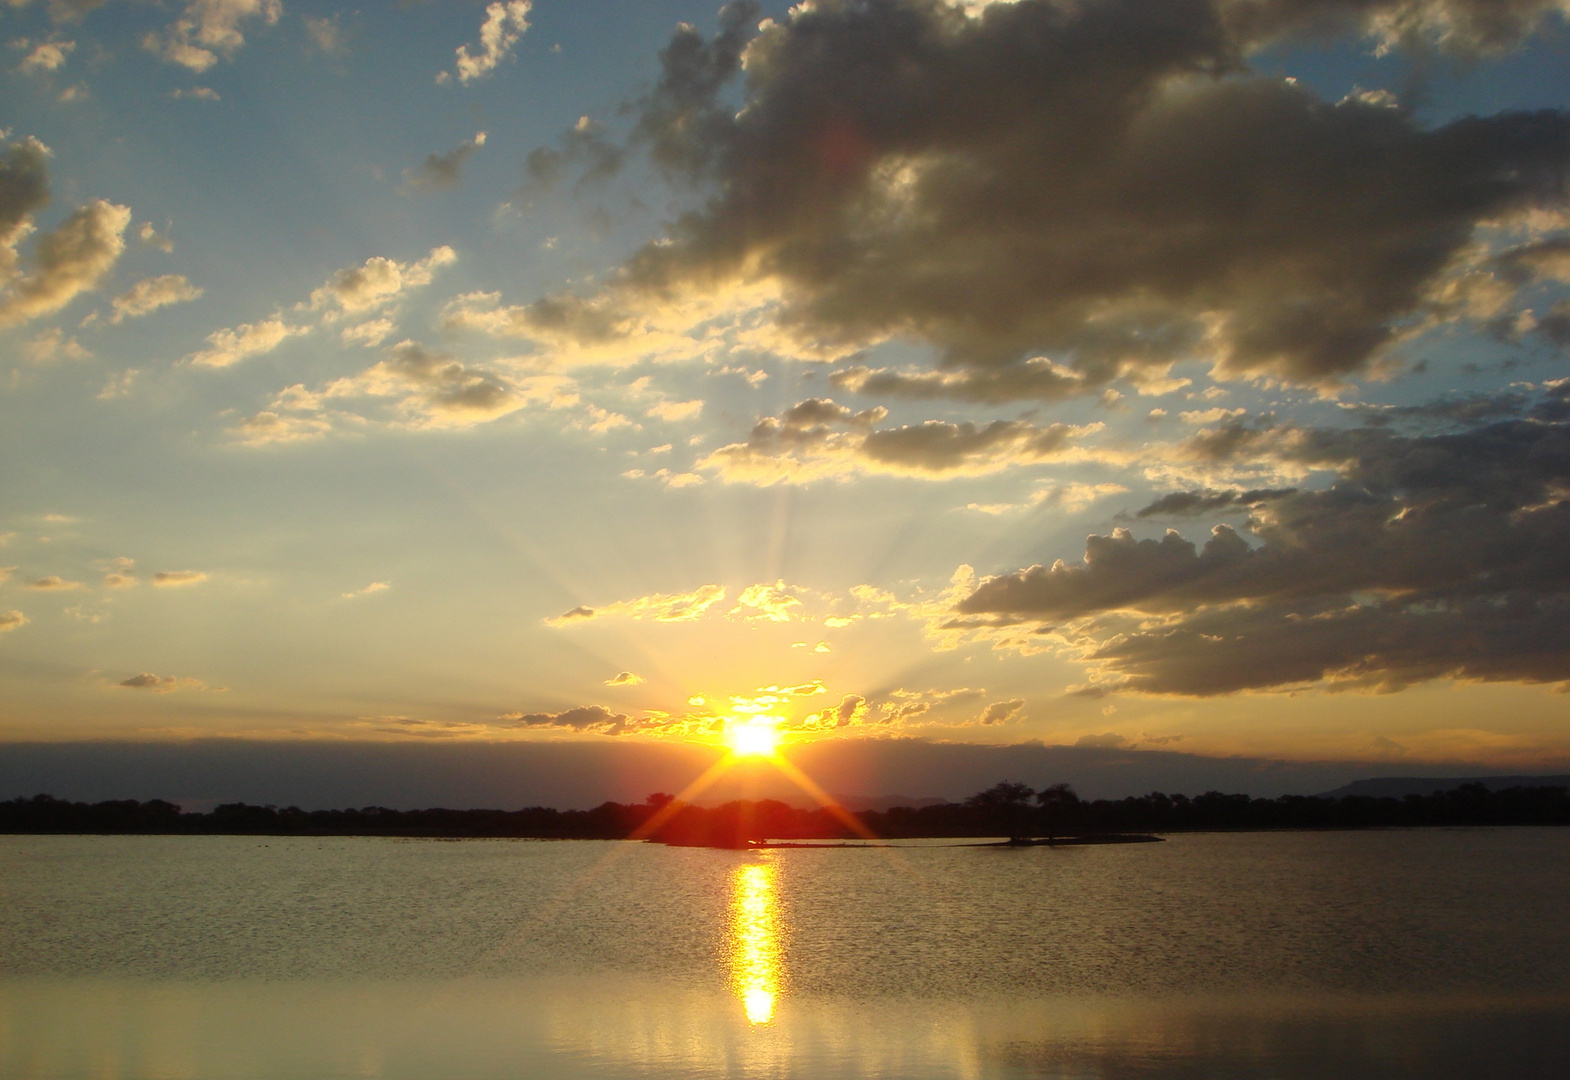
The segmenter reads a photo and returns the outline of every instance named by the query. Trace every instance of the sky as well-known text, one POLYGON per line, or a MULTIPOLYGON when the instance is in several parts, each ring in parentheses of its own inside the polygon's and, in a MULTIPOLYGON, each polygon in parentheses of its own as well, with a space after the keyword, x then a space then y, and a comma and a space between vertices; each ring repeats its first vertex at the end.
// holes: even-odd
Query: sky
POLYGON ((1372 773, 1456 763, 1497 772, 1570 767, 1570 31, 1565 0, 1091 0, 1060 2, 557 0, 339 5, 288 0, 3 0, 0 35, 0 742, 711 743, 746 717, 773 717, 791 743, 878 739, 1368 764, 1372 773))

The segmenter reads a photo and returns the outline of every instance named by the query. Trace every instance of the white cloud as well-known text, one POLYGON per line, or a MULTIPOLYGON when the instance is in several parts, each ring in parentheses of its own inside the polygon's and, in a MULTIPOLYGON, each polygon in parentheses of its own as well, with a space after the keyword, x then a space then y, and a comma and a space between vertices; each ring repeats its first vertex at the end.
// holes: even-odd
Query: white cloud
POLYGON ((661 402, 646 410, 645 416, 671 422, 679 422, 696 418, 704 409, 704 402, 700 400, 691 400, 682 402, 661 402))
POLYGON ((162 33, 150 32, 143 37, 143 46, 169 62, 183 66, 194 72, 204 72, 216 63, 221 55, 228 60, 245 42, 240 28, 242 23, 257 20, 268 26, 275 25, 282 12, 281 0, 189 0, 183 14, 162 33))
POLYGON ((275 317, 253 324, 242 324, 236 328, 219 330, 207 336, 208 347, 188 357, 188 362, 197 367, 224 368, 252 357, 270 352, 285 340, 308 332, 309 327, 289 325, 275 317))
POLYGON ((31 46, 27 54, 19 64, 17 69, 20 73, 29 74, 55 71, 64 65, 69 54, 74 50, 76 43, 72 41, 51 41, 39 42, 35 44, 23 39, 18 42, 13 42, 13 46, 25 48, 31 46))
POLYGON ((29 589, 43 591, 70 591, 82 588, 81 582, 63 579, 57 575, 50 575, 45 577, 29 581, 26 586, 29 589))
POLYGON ((361 266, 339 270, 327 283, 312 292, 309 304, 310 309, 329 308, 335 306, 345 313, 358 313, 379 307, 395 299, 408 289, 426 285, 432 280, 435 270, 456 263, 457 257, 452 247, 440 246, 431 250, 426 258, 412 263, 405 263, 382 257, 372 257, 361 266))
POLYGON ((21 611, 13 609, 0 613, 0 633, 10 632, 26 625, 29 621, 21 611))
POLYGON ((644 682, 644 678, 629 671, 622 671, 610 679, 604 681, 605 685, 614 687, 638 685, 644 682))
POLYGON ((114 298, 111 323, 118 324, 126 318, 140 317, 163 307, 195 299, 203 295, 204 290, 194 285, 182 275, 168 274, 140 280, 126 292, 114 298))
POLYGON ((721 585, 702 585, 689 593, 652 594, 595 608, 580 606, 556 617, 545 620, 549 625, 558 626, 571 625, 577 622, 609 617, 622 617, 635 620, 652 619, 659 622, 689 622, 699 619, 712 607, 725 599, 726 591, 721 585))
POLYGON ((341 593, 342 599, 356 599, 389 590, 391 586, 390 582, 374 581, 363 588, 355 591, 341 593))
POLYGON ((371 320, 348 327, 341 331, 340 338, 346 344, 357 344, 367 347, 373 347, 380 344, 395 328, 395 324, 390 319, 381 318, 371 320))
POLYGON ((324 417, 313 415, 306 416, 282 414, 272 410, 265 410, 243 420, 232 432, 243 444, 257 446, 276 443, 296 442, 323 437, 332 430, 332 422, 324 417))
POLYGON ((172 252, 173 244, 166 231, 161 232, 150 222, 142 222, 138 228, 137 236, 141 243, 147 246, 153 247, 166 253, 172 252))
MULTIPOLYGON (((464 84, 489 74, 503 61, 511 57, 517 42, 530 25, 527 18, 532 6, 531 0, 508 0, 489 4, 486 9, 486 18, 479 31, 480 42, 476 53, 471 53, 467 44, 456 48, 456 73, 460 82, 464 84)), ((442 71, 435 81, 442 83, 450 80, 450 74, 442 71)))
POLYGON ((82 346, 73 335, 68 337, 60 328, 56 327, 42 331, 22 345, 22 356, 32 363, 47 363, 61 358, 81 360, 91 358, 91 353, 82 346))
MULTIPOLYGON (((41 237, 35 245, 34 269, 0 294, 0 328, 17 325, 60 310, 82 293, 92 289, 113 266, 124 249, 124 232, 132 217, 129 208, 94 199, 68 216, 56 230, 41 237)), ((0 236, 0 246, 7 248, 0 256, 0 272, 14 264, 14 250, 0 236)), ((30 226, 11 229, 12 243, 30 226)))
POLYGON ((160 571, 155 573, 153 577, 153 583, 155 587, 163 588, 172 587, 183 587, 197 584, 207 580, 206 572, 188 570, 178 571, 160 571))

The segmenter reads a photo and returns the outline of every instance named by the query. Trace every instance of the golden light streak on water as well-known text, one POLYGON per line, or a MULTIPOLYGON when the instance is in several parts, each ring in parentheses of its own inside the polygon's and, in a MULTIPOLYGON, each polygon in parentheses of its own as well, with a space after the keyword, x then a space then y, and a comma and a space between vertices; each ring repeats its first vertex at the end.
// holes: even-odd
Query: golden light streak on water
POLYGON ((768 1024, 773 1018, 782 974, 779 919, 774 890, 774 866, 766 862, 737 866, 732 878, 732 987, 742 1006, 749 1023, 756 1026, 768 1024))

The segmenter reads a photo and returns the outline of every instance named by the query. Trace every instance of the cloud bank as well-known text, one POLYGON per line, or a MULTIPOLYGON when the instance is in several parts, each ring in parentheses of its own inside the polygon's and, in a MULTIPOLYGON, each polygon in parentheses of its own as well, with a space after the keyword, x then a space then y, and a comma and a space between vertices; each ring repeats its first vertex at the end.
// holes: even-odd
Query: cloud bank
POLYGON ((1126 529, 1089 537, 1083 562, 1039 565, 985 579, 958 602, 955 626, 1015 626, 1028 621, 1091 664, 1098 688, 1195 695, 1313 684, 1393 690, 1434 678, 1535 683, 1570 681, 1570 452, 1570 381, 1560 381, 1516 418, 1439 434, 1405 434, 1379 427, 1340 429, 1238 424, 1194 436, 1183 451, 1214 466, 1263 460, 1328 472, 1335 478, 1328 488, 1219 495, 1205 492, 1175 493, 1152 505, 1178 509, 1208 504, 1215 510, 1247 505, 1249 538, 1223 522, 1201 546, 1170 529, 1162 538, 1138 540, 1126 529))
POLYGON ((1388 94, 1367 93, 1328 103, 1301 84, 1251 74, 1248 52, 1285 35, 1351 31, 1384 43, 1477 52, 1510 46, 1563 5, 1537 0, 1503 4, 1429 0, 1095 0, 1075 5, 1028 0, 967 11, 939 0, 823 0, 761 24, 755 3, 727 4, 712 39, 683 24, 661 54, 662 77, 636 108, 632 144, 706 200, 626 262, 600 293, 552 296, 513 314, 516 330, 587 341, 626 336, 641 314, 689 295, 769 281, 780 290, 779 330, 806 346, 851 348, 895 337, 920 339, 939 350, 938 373, 847 370, 839 385, 875 393, 992 402, 1063 397, 1198 357, 1224 378, 1269 378, 1325 387, 1369 371, 1421 329, 1497 316, 1509 283, 1479 264, 1481 228, 1508 228, 1538 209, 1564 209, 1570 121, 1563 111, 1499 113, 1426 128, 1388 94))

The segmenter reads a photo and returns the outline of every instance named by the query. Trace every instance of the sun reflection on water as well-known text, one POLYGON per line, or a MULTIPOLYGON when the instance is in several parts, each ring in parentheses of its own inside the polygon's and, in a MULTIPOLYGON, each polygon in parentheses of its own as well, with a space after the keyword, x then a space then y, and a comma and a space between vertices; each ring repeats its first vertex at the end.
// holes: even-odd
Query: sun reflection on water
POLYGON ((764 1025, 773 1020, 781 976, 778 915, 774 891, 774 867, 768 863, 752 863, 738 866, 732 878, 732 947, 731 954, 732 986, 751 1025, 764 1025))

